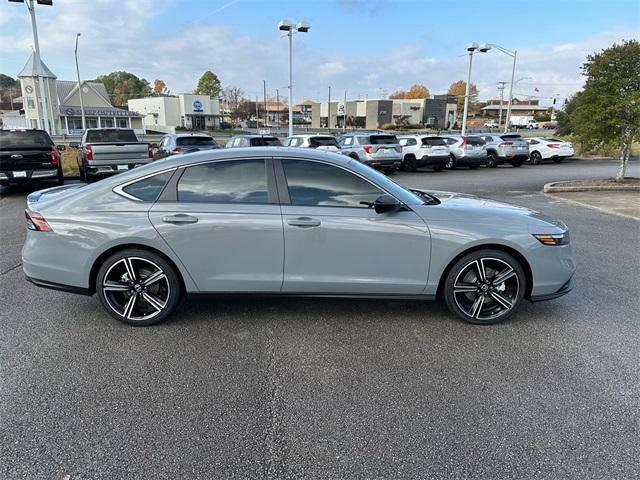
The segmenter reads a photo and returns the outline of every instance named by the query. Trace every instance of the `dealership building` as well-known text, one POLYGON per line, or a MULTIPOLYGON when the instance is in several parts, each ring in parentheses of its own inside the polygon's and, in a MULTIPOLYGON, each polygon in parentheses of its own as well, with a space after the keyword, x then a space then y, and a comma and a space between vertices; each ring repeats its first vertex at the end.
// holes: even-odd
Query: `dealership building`
POLYGON ((222 118, 219 99, 205 95, 184 93, 174 96, 158 96, 127 100, 129 109, 138 112, 142 115, 144 125, 147 130, 169 133, 175 133, 176 128, 201 129, 218 128, 222 118))
POLYGON ((105 87, 102 83, 82 81, 79 88, 78 82, 58 80, 55 74, 42 62, 37 66, 33 52, 18 76, 22 92, 24 115, 10 119, 6 117, 6 127, 11 128, 10 121, 14 120, 20 127, 44 129, 43 112, 48 116, 51 135, 74 134, 82 134, 82 115, 80 97, 81 90, 87 128, 108 127, 133 128, 136 133, 144 134, 145 130, 141 115, 134 111, 114 107, 111 103, 105 87), (39 77, 42 79, 46 102, 41 102, 40 93, 39 77))

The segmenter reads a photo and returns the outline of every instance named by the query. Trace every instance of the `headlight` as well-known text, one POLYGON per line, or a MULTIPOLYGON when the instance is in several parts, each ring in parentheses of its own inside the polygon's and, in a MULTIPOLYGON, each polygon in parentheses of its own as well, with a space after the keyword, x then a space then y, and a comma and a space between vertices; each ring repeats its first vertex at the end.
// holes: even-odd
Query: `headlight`
POLYGON ((534 234, 533 236, 539 240, 543 244, 549 246, 555 246, 568 245, 570 242, 570 236, 568 231, 561 234, 534 234))

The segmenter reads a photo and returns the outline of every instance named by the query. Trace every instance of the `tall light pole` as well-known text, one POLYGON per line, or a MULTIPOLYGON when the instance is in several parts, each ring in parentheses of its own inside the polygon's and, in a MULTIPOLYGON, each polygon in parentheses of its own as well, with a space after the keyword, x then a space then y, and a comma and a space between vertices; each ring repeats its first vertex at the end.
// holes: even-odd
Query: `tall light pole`
POLYGON ((488 51, 491 47, 486 44, 479 44, 475 42, 467 44, 467 50, 469 53, 469 63, 468 76, 465 89, 465 93, 462 124, 461 133, 463 136, 466 132, 466 128, 468 107, 469 99, 471 76, 472 64, 473 56, 476 51, 484 53, 488 51))
POLYGON ((498 82, 498 89, 500 92, 499 116, 498 123, 498 127, 499 129, 502 123, 502 111, 503 101, 504 91, 505 85, 509 82, 500 81, 502 82, 498 82))
MULTIPOLYGON (((19 3, 26 3, 31 18, 33 37, 34 37, 35 65, 39 85, 40 95, 40 112, 42 115, 42 125, 47 133, 52 133, 51 130, 49 120, 49 112, 47 104, 47 99, 44 86, 44 69, 41 60, 37 28, 35 13, 34 0, 10 0, 8 1, 19 3)), ((37 4, 52 6, 52 0, 37 0, 37 4)))
POLYGON ((289 124, 288 132, 291 137, 293 134, 293 91, 292 43, 293 33, 297 31, 303 33, 308 32, 310 28, 310 24, 304 20, 295 25, 290 21, 285 19, 278 23, 278 29, 281 31, 287 31, 286 35, 288 36, 288 54, 289 94, 288 104, 289 124))
POLYGON ((327 124, 327 128, 330 132, 330 124, 331 104, 331 86, 328 86, 328 107, 327 124))
POLYGON ((75 46, 75 57, 77 76, 78 88, 80 104, 82 120, 82 127, 83 131, 86 130, 86 124, 82 92, 80 75, 79 71, 78 56, 78 40, 81 34, 77 33, 76 37, 75 46))
POLYGON ((505 54, 513 58, 511 78, 507 111, 504 132, 508 131, 510 125, 511 109, 512 105, 513 91, 515 72, 516 65, 517 59, 517 51, 508 49, 496 44, 488 44, 489 47, 493 47, 505 54))

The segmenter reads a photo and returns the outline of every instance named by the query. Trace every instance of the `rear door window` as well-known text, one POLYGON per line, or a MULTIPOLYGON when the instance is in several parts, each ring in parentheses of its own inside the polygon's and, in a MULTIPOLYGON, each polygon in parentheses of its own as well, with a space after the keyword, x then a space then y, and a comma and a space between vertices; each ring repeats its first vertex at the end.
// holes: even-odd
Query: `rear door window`
POLYGON ((397 137, 394 135, 371 135, 370 138, 370 143, 373 144, 397 144, 398 142, 397 137))

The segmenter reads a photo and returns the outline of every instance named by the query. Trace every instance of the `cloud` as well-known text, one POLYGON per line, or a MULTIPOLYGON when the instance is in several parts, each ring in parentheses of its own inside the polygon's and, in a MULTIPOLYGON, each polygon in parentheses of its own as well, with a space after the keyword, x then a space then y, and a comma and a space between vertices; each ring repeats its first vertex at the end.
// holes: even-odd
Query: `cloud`
POLYGON ((344 65, 339 61, 334 61, 330 62, 326 62, 318 66, 318 72, 321 78, 328 79, 337 75, 345 71, 344 65))

